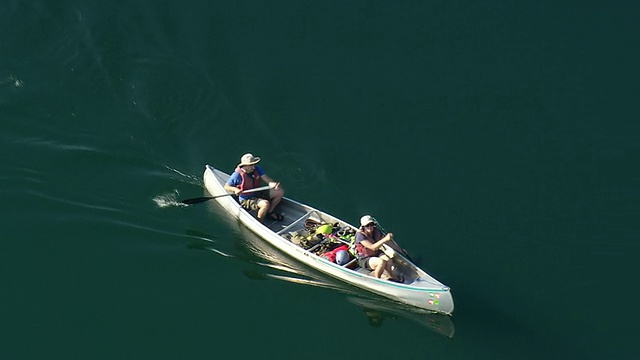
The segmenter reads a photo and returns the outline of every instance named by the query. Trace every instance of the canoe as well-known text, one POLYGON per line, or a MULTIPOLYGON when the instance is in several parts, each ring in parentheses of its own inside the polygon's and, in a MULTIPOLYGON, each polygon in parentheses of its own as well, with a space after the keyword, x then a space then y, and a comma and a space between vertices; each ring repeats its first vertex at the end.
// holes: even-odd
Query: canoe
POLYGON ((223 188, 230 175, 207 164, 203 175, 205 188, 226 211, 230 216, 236 219, 251 231, 287 255, 316 270, 348 284, 379 295, 394 301, 432 312, 450 315, 454 309, 453 299, 449 287, 441 283, 409 260, 398 251, 392 254, 396 272, 403 276, 404 282, 400 283, 374 277, 371 272, 359 267, 356 258, 342 265, 332 261, 324 255, 323 251, 330 250, 332 246, 351 245, 349 235, 358 230, 354 226, 334 216, 320 210, 285 197, 277 208, 277 212, 282 214, 284 219, 280 221, 266 219, 262 223, 256 218, 254 212, 249 212, 242 208, 234 196, 224 196, 228 192, 223 188), (329 224, 332 232, 322 231, 322 235, 315 235, 313 225, 329 224))

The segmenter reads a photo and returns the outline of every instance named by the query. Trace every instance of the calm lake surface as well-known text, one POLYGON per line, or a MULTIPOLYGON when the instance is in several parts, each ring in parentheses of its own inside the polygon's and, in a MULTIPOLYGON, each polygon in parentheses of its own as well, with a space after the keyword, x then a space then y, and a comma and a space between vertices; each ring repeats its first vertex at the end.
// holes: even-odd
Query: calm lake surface
POLYGON ((0 215, 0 285, 0 359, 209 359, 232 358, 325 359, 351 357, 361 359, 636 359, 639 352, 635 339, 639 317, 635 294, 639 262, 638 117, 638 6, 635 2, 369 1, 8 1, 0 13, 0 215), (231 172, 245 151, 260 156, 268 175, 282 182, 289 197, 327 211, 354 224, 364 214, 373 214, 431 275, 451 287, 456 306, 453 317, 425 316, 329 279, 287 258, 228 218, 215 203, 178 207, 174 201, 203 195, 202 174, 206 163, 231 172))

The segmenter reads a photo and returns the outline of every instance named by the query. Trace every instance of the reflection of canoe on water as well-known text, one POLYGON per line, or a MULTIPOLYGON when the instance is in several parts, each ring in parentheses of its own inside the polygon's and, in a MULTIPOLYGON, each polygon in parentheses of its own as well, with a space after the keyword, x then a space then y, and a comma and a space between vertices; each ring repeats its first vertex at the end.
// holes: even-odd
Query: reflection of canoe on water
MULTIPOLYGON (((385 298, 354 287, 346 283, 325 275, 289 257, 244 227, 240 226, 241 241, 246 249, 258 258, 251 260, 253 264, 259 265, 259 268, 245 271, 245 275, 253 279, 270 279, 308 286, 326 288, 338 291, 347 295, 347 300, 361 308, 366 316, 371 326, 377 327, 382 325, 385 320, 397 320, 398 317, 407 319, 424 327, 429 330, 450 338, 454 337, 455 329, 451 316, 432 312, 389 300, 385 298)), ((219 251, 208 249, 219 253, 219 251)))
POLYGON ((414 311, 402 304, 395 303, 385 300, 380 299, 376 300, 362 297, 348 297, 349 301, 363 308, 372 325, 377 326, 385 318, 389 316, 389 314, 396 315, 406 318, 427 328, 450 338, 454 338, 455 328, 450 316, 434 313, 422 313, 414 311))
POLYGON ((393 300, 433 312, 452 314, 454 307, 453 300, 449 288, 438 281, 396 251, 394 260, 399 272, 405 277, 402 284, 374 277, 366 270, 359 267, 355 259, 344 265, 339 265, 321 256, 320 249, 326 249, 333 244, 350 244, 341 234, 356 230, 355 227, 329 214, 287 198, 283 199, 277 210, 285 215, 282 221, 265 220, 263 224, 240 206, 233 196, 223 196, 227 193, 223 186, 229 175, 207 165, 204 174, 204 185, 212 196, 220 196, 215 199, 229 214, 240 221, 243 225, 275 247, 297 260, 325 274, 350 284, 393 300), (324 232, 323 236, 310 238, 315 234, 305 232, 309 223, 331 224, 334 230, 330 233, 324 232), (314 244, 308 244, 313 240, 318 242, 314 244), (303 241, 294 241, 300 237, 303 241))

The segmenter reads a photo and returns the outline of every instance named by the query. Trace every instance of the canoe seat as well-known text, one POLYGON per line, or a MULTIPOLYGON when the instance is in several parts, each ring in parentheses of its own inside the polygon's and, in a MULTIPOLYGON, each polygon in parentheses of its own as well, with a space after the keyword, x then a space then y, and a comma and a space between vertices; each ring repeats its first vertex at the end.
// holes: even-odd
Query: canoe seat
POLYGON ((278 235, 281 235, 286 232, 303 222, 309 218, 314 214, 319 218, 320 218, 320 216, 317 212, 316 210, 311 210, 293 222, 277 232, 278 235))
POLYGON ((358 267, 357 261, 359 260, 357 258, 353 258, 347 263, 343 265, 340 266, 354 270, 358 267))

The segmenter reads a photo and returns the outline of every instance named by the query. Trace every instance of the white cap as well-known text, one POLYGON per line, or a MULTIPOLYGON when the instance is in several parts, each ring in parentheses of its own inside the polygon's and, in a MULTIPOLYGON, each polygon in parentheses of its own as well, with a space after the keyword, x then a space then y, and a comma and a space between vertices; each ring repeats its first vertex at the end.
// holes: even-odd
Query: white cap
POLYGON ((375 223, 376 221, 372 216, 368 215, 365 215, 361 217, 360 222, 361 226, 363 226, 367 225, 371 223, 375 223))

